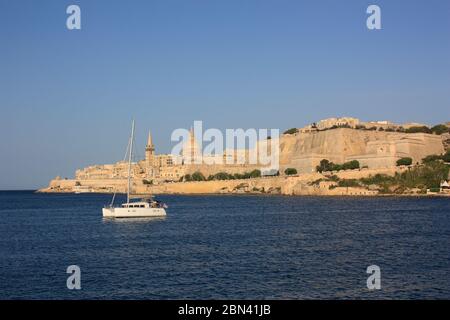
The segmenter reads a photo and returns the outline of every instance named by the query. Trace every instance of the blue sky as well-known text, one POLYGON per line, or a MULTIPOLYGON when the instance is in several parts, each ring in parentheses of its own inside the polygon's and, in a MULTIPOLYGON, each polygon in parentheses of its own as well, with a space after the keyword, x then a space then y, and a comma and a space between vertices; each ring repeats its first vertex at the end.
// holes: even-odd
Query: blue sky
POLYGON ((137 121, 137 154, 142 156, 147 130, 152 129, 157 152, 169 152, 171 148, 170 135, 174 128, 189 128, 195 120, 203 120, 205 128, 281 128, 299 127, 322 118, 334 116, 354 116, 366 120, 412 121, 432 124, 450 120, 450 2, 445 0, 410 1, 314 0, 307 1, 259 0, 65 1, 24 1, 0 0, 0 148, 1 152, 0 189, 35 188, 44 186, 56 175, 71 177, 76 169, 91 164, 110 163, 122 159, 132 117, 137 121), (366 27, 366 9, 372 3, 382 8, 382 31, 369 31, 366 27), (66 27, 66 7, 74 3, 81 7, 82 30, 70 31, 66 27))

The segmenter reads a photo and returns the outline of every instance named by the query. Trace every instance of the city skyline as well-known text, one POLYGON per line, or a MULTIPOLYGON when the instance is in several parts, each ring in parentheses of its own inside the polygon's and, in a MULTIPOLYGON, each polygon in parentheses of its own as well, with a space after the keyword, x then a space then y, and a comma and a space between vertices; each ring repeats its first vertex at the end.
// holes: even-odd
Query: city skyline
POLYGON ((157 153, 169 153, 172 146, 170 135, 175 128, 189 128, 195 120, 202 120, 208 128, 278 128, 282 131, 292 127, 301 127, 327 117, 349 116, 367 120, 388 120, 396 122, 419 122, 431 125, 449 121, 450 45, 448 40, 450 3, 436 0, 395 3, 384 1, 347 1, 343 4, 332 1, 247 1, 210 2, 206 1, 136 1, 131 5, 124 2, 75 1, 81 7, 82 30, 66 30, 66 7, 72 3, 64 1, 34 1, 0 2, 0 40, 4 48, 0 53, 1 117, 0 124, 2 159, 0 189, 32 189, 44 186, 56 175, 69 176, 78 168, 97 163, 112 163, 122 158, 131 119, 137 120, 137 145, 144 147, 147 133, 151 129, 157 153), (367 6, 374 3, 382 9, 382 30, 371 31, 366 28, 367 6))

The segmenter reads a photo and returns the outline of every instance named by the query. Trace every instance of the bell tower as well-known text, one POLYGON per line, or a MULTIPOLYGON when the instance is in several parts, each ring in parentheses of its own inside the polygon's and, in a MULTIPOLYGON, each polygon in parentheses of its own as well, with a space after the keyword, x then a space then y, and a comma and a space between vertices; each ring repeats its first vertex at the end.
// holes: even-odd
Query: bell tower
POLYGON ((195 164, 199 158, 199 147, 195 138, 194 131, 193 127, 192 129, 191 127, 189 134, 188 141, 187 140, 183 146, 182 152, 183 162, 183 163, 188 164, 195 164))
POLYGON ((148 167, 153 167, 154 165, 154 153, 155 149, 152 141, 152 137, 150 131, 149 131, 147 144, 145 150, 145 160, 148 167))

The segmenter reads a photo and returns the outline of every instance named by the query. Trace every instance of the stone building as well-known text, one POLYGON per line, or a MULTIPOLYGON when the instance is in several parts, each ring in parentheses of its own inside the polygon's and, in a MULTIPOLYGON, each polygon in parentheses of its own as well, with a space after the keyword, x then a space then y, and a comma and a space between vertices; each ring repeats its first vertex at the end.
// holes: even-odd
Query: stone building
MULTIPOLYGON (((145 149, 145 159, 132 163, 132 168, 131 173, 133 180, 141 181, 145 183, 157 184, 162 182, 173 181, 178 181, 187 174, 191 174, 197 171, 201 172, 206 177, 219 172, 236 173, 242 173, 256 169, 260 169, 258 165, 249 165, 248 161, 250 157, 248 150, 225 150, 221 155, 202 155, 202 151, 195 138, 193 130, 191 129, 187 142, 183 145, 181 154, 177 155, 169 154, 156 154, 152 138, 151 133, 149 132, 145 149)), ((125 160, 112 164, 96 165, 77 170, 75 174, 75 180, 96 180, 119 179, 126 179, 128 175, 128 164, 125 160)))
POLYGON ((360 120, 356 118, 348 117, 342 117, 340 118, 330 118, 322 120, 321 119, 318 123, 317 121, 316 127, 320 130, 328 129, 334 127, 338 127, 347 126, 351 128, 354 128, 359 124, 360 120))
MULTIPOLYGON (((338 164, 354 160, 359 162, 363 170, 397 170, 396 161, 403 157, 411 157, 415 165, 428 155, 443 154, 450 143, 450 134, 437 135, 422 133, 410 133, 380 130, 360 130, 359 126, 367 124, 382 126, 398 126, 388 121, 362 122, 354 118, 330 118, 318 122, 294 135, 284 135, 279 138, 279 160, 279 165, 276 170, 283 176, 286 168, 295 168, 300 175, 316 174, 316 167, 323 158, 338 164)), ((222 154, 202 155, 202 148, 195 139, 193 129, 178 155, 157 154, 150 132, 145 147, 145 159, 133 162, 131 171, 134 187, 144 190, 151 185, 162 185, 166 182, 179 181, 183 176, 199 171, 206 177, 222 172, 233 174, 242 174, 257 169, 264 171, 273 169, 259 164, 251 164, 256 149, 224 150, 222 154)), ((82 193, 88 186, 91 190, 110 192, 114 190, 125 190, 128 171, 128 162, 120 161, 114 164, 94 165, 76 171, 74 179, 54 179, 50 184, 51 190, 64 190, 76 186, 82 193)), ((258 142, 258 150, 265 141, 262 140, 258 142)))
MULTIPOLYGON (((132 167, 131 174, 134 179, 146 180, 148 182, 155 182, 167 180, 178 180, 184 175, 185 169, 183 165, 177 165, 174 160, 173 156, 169 154, 155 154, 155 148, 150 131, 149 131, 146 147, 145 145, 145 159, 132 163, 132 167)), ((109 164, 90 166, 76 171, 75 176, 75 180, 116 179, 126 179, 128 174, 128 163, 124 161, 121 161, 113 164, 109 164)))

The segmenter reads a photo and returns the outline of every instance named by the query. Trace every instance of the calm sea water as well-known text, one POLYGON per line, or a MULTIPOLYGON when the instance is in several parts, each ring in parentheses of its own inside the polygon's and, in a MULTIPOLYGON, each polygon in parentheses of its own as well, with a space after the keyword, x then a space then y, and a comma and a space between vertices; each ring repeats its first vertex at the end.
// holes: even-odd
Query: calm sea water
POLYGON ((93 194, 77 195, 52 194, 48 195, 29 192, 0 192, 0 299, 179 299, 183 298, 204 299, 283 299, 336 298, 381 299, 399 298, 415 299, 450 299, 450 200, 441 198, 339 198, 256 196, 164 196, 158 197, 170 205, 166 219, 112 220, 101 219, 101 206, 110 201, 110 196, 93 194), (381 291, 369 291, 366 286, 366 267, 376 264, 381 268, 381 291), (81 290, 68 290, 66 286, 66 267, 74 264, 81 267, 81 290))

